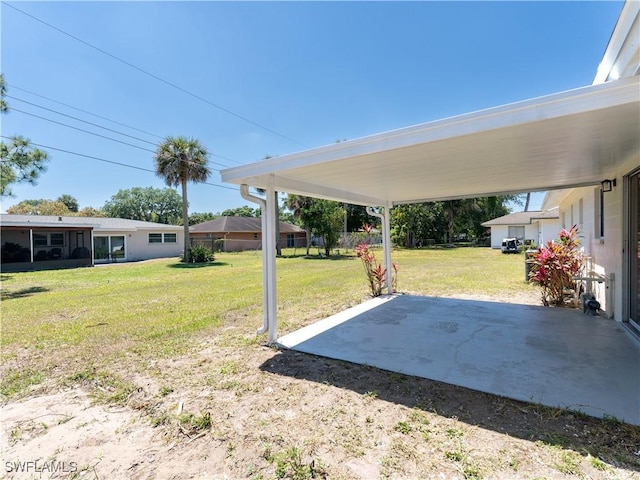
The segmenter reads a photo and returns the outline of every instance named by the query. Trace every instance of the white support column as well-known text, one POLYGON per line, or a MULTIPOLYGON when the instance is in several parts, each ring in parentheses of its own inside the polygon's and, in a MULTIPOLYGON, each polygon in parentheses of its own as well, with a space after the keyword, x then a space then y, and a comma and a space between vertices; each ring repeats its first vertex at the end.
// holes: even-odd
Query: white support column
POLYGON ((266 229, 263 233, 263 247, 267 253, 266 257, 267 261, 266 265, 269 301, 267 306, 268 322, 268 343, 275 343, 277 340, 277 305, 276 282, 276 222, 279 220, 276 218, 275 191, 273 184, 270 184, 266 190, 266 229))
POLYGON ((386 270, 386 281, 388 294, 393 294, 392 276, 393 276, 392 268, 391 251, 390 224, 390 215, 392 206, 389 202, 384 210, 383 217, 383 226, 382 230, 383 236, 383 247, 386 270))
POLYGON ((30 229, 29 231, 30 245, 30 261, 33 265, 34 261, 34 246, 33 229, 30 229))
POLYGON ((371 207, 367 205, 366 210, 368 214, 381 219, 382 227, 383 253, 384 261, 384 265, 386 269, 386 282, 388 294, 393 294, 392 275, 391 249, 390 232, 390 214, 391 204, 389 203, 384 209, 383 213, 379 213, 371 207))
MULTIPOLYGON (((267 259, 268 253, 263 237, 262 240, 262 261, 263 305, 263 326, 257 330, 256 334, 259 335, 266 333, 269 328, 268 306, 270 301, 269 290, 269 285, 267 268, 268 258, 267 259)), ((266 217, 267 213, 266 203, 265 199, 250 194, 248 185, 244 184, 243 183, 240 188, 241 196, 246 200, 254 202, 260 205, 261 211, 261 232, 262 236, 266 235, 267 227, 267 221, 266 217)), ((226 233, 225 235, 225 246, 226 244, 226 233)))

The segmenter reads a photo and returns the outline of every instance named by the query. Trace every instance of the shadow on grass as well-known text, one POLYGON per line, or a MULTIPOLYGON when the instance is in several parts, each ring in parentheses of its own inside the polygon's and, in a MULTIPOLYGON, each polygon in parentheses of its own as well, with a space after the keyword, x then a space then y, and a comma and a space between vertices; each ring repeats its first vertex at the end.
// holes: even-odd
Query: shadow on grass
POLYGON ((302 254, 300 255, 294 255, 284 256, 281 258, 302 258, 306 260, 322 260, 326 261, 347 260, 353 260, 359 258, 354 255, 333 255, 327 256, 323 254, 321 255, 310 255, 302 254))
POLYGON ((49 289, 42 287, 32 287, 24 289, 11 292, 3 292, 1 298, 2 301, 11 299, 27 297, 35 294, 49 291, 49 289))
POLYGON ((589 454, 605 462, 640 472, 640 459, 636 454, 640 440, 640 427, 611 420, 604 420, 574 412, 509 399, 445 383, 382 370, 377 368, 288 350, 281 350, 260 366, 260 370, 303 380, 332 385, 341 389, 348 389, 364 395, 375 393, 375 398, 459 420, 468 424, 526 440, 575 451, 584 455, 589 454))
POLYGON ((172 264, 168 265, 169 268, 184 269, 194 269, 212 267, 216 267, 230 265, 226 262, 221 262, 213 261, 215 262, 197 263, 180 263, 172 264))

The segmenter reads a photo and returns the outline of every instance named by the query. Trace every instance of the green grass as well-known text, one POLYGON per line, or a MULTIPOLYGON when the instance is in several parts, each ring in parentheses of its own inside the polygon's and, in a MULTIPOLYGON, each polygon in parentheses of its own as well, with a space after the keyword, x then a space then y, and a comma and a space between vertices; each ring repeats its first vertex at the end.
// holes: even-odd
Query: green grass
MULTIPOLYGON (((261 255, 257 252, 219 253, 214 263, 203 266, 182 264, 174 259, 64 270, 2 274, 2 354, 6 364, 1 387, 3 396, 11 397, 42 381, 53 366, 42 359, 55 359, 55 370, 67 379, 81 371, 103 371, 127 356, 138 356, 146 360, 171 356, 187 351, 197 336, 212 335, 222 344, 251 348, 256 342, 248 338, 262 322, 262 290, 261 255), (236 328, 228 331, 229 324, 236 328)), ((516 292, 533 288, 523 282, 523 258, 484 248, 397 250, 393 252, 393 261, 399 265, 398 291, 430 295, 485 294, 516 292)), ((352 252, 327 259, 307 258, 286 249, 283 256, 277 259, 279 333, 290 331, 359 303, 370 296, 361 261, 352 252)), ((238 366, 232 362, 222 366, 221 374, 232 373, 238 366)))

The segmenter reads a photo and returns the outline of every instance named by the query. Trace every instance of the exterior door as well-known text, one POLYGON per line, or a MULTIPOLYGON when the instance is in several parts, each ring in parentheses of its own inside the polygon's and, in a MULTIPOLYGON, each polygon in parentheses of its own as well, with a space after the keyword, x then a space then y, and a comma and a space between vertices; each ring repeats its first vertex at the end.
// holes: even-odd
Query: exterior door
POLYGON ((629 255, 629 275, 630 285, 629 308, 630 316, 629 321, 636 330, 640 331, 640 225, 640 172, 636 172, 629 179, 629 255))
POLYGON ((117 235, 113 236, 94 236, 94 260, 100 262, 121 260, 125 258, 125 237, 122 235, 117 235))

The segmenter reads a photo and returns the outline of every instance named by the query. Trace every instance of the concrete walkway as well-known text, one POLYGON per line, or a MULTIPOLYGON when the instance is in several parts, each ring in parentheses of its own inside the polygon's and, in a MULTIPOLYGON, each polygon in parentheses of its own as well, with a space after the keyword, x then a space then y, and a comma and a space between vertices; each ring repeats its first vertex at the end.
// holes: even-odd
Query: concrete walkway
POLYGON ((614 417, 625 422, 640 425, 640 345, 615 321, 584 315, 580 310, 406 295, 397 295, 374 299, 280 338, 279 343, 282 347, 312 354, 364 364, 391 371, 427 378, 519 400, 575 410, 597 417, 614 417))

